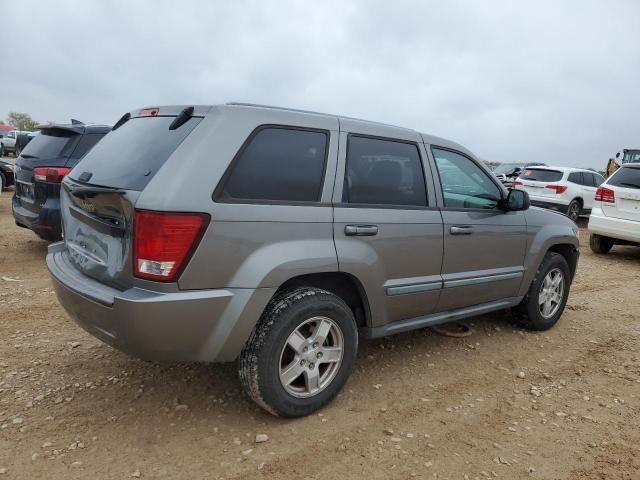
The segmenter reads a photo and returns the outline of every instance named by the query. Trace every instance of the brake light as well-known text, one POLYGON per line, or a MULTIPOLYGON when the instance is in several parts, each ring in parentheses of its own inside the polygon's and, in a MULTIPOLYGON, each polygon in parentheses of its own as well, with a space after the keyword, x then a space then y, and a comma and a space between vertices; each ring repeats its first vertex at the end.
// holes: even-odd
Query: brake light
POLYGON ((37 167, 33 170, 35 182, 36 181, 52 183, 60 183, 66 175, 70 172, 71 168, 57 167, 37 167))
POLYGON ((512 188, 516 188, 517 186, 521 186, 524 184, 521 182, 517 181, 513 181, 512 184, 512 188))
POLYGON ((159 108, 155 107, 151 108, 149 108, 140 110, 138 114, 138 116, 142 117, 153 116, 157 116, 159 113, 159 108))
POLYGON ((595 196, 595 200, 598 201, 608 203, 615 203, 615 194, 613 190, 603 187, 599 187, 596 192, 595 196))
POLYGON ((544 188, 555 190, 556 194, 561 194, 565 192, 568 188, 568 186, 562 185, 548 185, 544 188))
POLYGON ((134 273, 136 277, 158 281, 167 282, 175 280, 183 270, 199 243, 210 219, 209 214, 191 213, 168 213, 136 210, 134 221, 134 273))

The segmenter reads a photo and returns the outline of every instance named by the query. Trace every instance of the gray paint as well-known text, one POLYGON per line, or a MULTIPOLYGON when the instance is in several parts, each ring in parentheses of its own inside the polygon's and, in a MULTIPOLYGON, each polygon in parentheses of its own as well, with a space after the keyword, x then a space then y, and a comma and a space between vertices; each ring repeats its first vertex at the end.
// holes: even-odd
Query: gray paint
MULTIPOLYGON (((578 248, 575 225, 565 217, 547 211, 505 212, 501 210, 454 210, 444 208, 437 169, 430 149, 432 145, 458 150, 475 160, 473 154, 455 143, 399 127, 322 114, 247 105, 222 105, 197 108, 205 117, 140 193, 124 192, 122 210, 127 230, 122 239, 106 238, 81 220, 82 216, 65 215, 66 242, 52 246, 46 260, 62 305, 83 328, 114 347, 144 358, 227 362, 236 358, 269 300, 282 284, 301 275, 329 272, 349 274, 361 284, 369 315, 362 333, 371 336, 387 335, 515 305, 524 296, 547 249, 560 243, 578 248), (283 204, 215 203, 211 195, 233 157, 253 130, 267 123, 329 130, 331 134, 321 201, 317 204, 283 204), (426 180, 428 208, 362 208, 341 204, 347 139, 350 132, 415 142, 420 151, 426 180), (130 244, 132 209, 208 213, 212 220, 202 240, 178 282, 166 285, 133 277, 130 244), (345 227, 353 225, 377 225, 376 236, 345 236, 345 227), (472 228, 471 235, 450 235, 451 226, 472 228)), ((496 181, 504 197, 507 191, 496 181)), ((67 210, 72 199, 65 197, 67 210)))

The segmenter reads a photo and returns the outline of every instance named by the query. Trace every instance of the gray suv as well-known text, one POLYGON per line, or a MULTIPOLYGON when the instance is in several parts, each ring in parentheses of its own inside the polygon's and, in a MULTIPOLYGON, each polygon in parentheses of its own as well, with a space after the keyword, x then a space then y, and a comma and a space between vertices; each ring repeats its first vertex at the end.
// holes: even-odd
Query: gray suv
POLYGON ((144 359, 213 362, 238 361, 240 380, 247 394, 268 412, 289 418, 309 414, 329 402, 346 382, 356 358, 359 337, 375 338, 510 308, 525 327, 538 331, 552 327, 563 313, 578 260, 577 226, 563 215, 530 207, 526 191, 507 191, 471 152, 456 143, 408 129, 326 114, 244 104, 210 106, 176 106, 145 108, 127 113, 64 179, 61 197, 65 241, 51 246, 46 260, 61 304, 81 327, 113 347, 144 359))

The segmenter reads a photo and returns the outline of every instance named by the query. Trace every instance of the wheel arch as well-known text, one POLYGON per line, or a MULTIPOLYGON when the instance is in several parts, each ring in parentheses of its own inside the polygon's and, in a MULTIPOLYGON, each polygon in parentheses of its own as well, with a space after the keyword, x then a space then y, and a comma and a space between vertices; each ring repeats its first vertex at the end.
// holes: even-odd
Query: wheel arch
POLYGON ((353 313, 358 327, 363 327, 371 324, 371 310, 366 292, 361 282, 353 275, 343 272, 323 272, 317 273, 300 275, 290 278, 279 286, 274 296, 285 290, 300 287, 316 287, 327 291, 341 298, 349 307, 353 313))
POLYGON ((550 246, 547 252, 552 252, 557 253, 563 256, 567 262, 569 266, 570 271, 571 275, 571 281, 574 278, 577 267, 578 258, 579 254, 575 246, 571 244, 559 243, 550 246))

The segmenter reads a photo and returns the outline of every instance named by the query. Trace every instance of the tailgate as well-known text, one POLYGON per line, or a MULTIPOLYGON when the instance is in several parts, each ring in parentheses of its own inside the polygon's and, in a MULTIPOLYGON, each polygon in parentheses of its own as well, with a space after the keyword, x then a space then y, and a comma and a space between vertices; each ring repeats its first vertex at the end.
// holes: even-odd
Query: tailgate
POLYGON ((122 289, 130 287, 133 279, 131 260, 134 208, 139 192, 105 188, 75 182, 67 177, 64 181, 60 197, 63 221, 64 241, 68 251, 70 261, 79 271, 103 283, 122 289))
POLYGON ((640 221, 640 192, 636 189, 630 189, 618 187, 607 187, 615 191, 615 203, 611 203, 601 202, 603 214, 608 217, 625 219, 626 220, 640 221))

